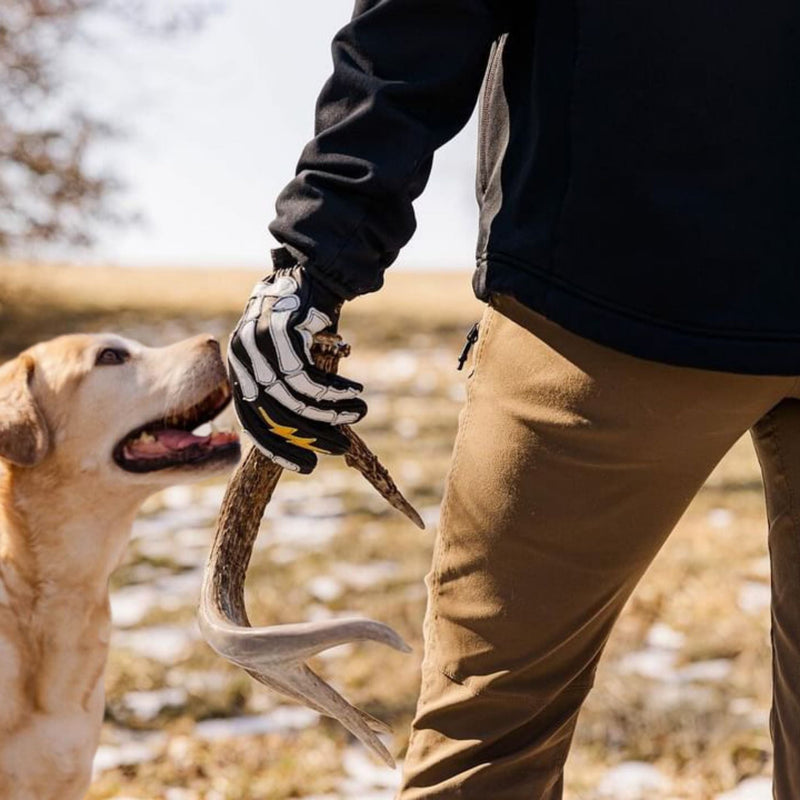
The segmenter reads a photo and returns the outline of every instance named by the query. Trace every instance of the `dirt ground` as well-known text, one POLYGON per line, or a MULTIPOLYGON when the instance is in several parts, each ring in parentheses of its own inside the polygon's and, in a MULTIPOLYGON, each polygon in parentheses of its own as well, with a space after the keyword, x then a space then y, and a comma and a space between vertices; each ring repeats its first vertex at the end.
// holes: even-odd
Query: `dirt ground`
MULTIPOLYGON (((315 664, 350 700, 395 726, 390 748, 402 759, 418 686, 424 590, 443 484, 463 393, 464 374, 454 369, 465 331, 480 313, 466 274, 395 274, 382 292, 347 305, 341 328, 355 350, 341 371, 364 383, 371 412, 359 427, 430 525, 422 534, 381 503, 364 481, 337 460, 327 459, 311 478, 286 478, 262 530, 248 582, 248 602, 252 620, 262 624, 316 619, 353 612, 386 621, 415 647, 410 657, 369 644, 339 648, 315 664)), ((574 800, 768 800, 771 765, 768 718, 770 700, 769 573, 762 485, 750 441, 745 438, 732 449, 695 499, 628 604, 609 645, 581 719, 567 770, 567 799, 574 800)), ((107 677, 108 698, 105 725, 90 799, 133 798, 176 800, 390 799, 398 776, 371 759, 340 726, 281 700, 219 660, 200 640, 194 619, 200 579, 224 485, 218 482, 169 490, 153 498, 141 512, 125 562, 113 578, 112 607, 116 625, 107 677)), ((225 338, 258 274, 201 270, 128 270, 16 264, 0 266, 0 360, 30 343, 66 331, 110 329, 157 345, 206 329, 225 338)))

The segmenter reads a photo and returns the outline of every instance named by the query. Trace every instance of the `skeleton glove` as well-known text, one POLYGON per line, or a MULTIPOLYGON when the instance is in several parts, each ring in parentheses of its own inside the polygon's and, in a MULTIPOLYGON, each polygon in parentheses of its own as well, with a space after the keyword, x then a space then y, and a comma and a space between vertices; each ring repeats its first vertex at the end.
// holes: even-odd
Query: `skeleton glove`
POLYGON ((301 266, 280 267, 257 285, 231 338, 228 357, 230 377, 234 388, 234 407, 241 423, 259 449, 271 460, 285 468, 297 472, 310 473, 317 464, 317 453, 342 454, 348 449, 348 440, 337 426, 356 422, 365 415, 367 408, 359 396, 363 388, 360 384, 322 371, 312 364, 311 346, 314 335, 324 330, 335 332, 343 299, 312 278, 301 266))

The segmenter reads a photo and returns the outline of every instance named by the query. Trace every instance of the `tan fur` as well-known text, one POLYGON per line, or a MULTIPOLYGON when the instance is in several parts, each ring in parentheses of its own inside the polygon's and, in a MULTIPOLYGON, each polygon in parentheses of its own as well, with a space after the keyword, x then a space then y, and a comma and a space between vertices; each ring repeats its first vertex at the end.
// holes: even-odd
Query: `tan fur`
POLYGON ((135 514, 146 496, 168 485, 196 479, 225 465, 196 469, 182 468, 137 475, 121 470, 112 459, 113 446, 132 429, 199 401, 225 378, 217 345, 207 335, 156 350, 112 335, 62 337, 34 347, 0 369, 0 699, 0 796, 6 800, 78 800, 88 788, 104 710, 103 674, 110 636, 108 580, 123 554, 135 514), (95 366, 96 353, 106 347, 125 347, 133 356, 123 365, 95 366))

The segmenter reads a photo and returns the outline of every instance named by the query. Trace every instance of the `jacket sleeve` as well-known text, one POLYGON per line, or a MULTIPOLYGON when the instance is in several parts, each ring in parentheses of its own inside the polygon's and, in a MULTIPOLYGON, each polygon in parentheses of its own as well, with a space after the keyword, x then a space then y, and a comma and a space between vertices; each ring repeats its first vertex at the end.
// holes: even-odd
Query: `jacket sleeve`
POLYGON ((269 227, 273 235, 316 276, 347 299, 381 288, 384 272, 417 228, 412 204, 427 184, 434 151, 454 136, 467 123, 477 99, 492 43, 501 31, 499 7, 507 0, 357 0, 353 19, 336 35, 333 44, 334 71, 318 98, 314 139, 304 148, 295 177, 277 198, 277 217, 269 227))

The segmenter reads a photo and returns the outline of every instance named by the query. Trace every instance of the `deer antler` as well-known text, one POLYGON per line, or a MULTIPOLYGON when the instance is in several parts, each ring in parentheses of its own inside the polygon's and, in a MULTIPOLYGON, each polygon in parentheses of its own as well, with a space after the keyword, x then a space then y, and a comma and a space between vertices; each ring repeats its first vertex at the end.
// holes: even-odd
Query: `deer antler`
MULTIPOLYGON (((383 623, 362 619, 336 620, 255 628, 251 627, 244 601, 244 582, 261 520, 283 470, 253 447, 230 480, 222 505, 215 537, 204 575, 199 619, 202 635, 216 652, 244 669, 255 679, 270 688, 300 702, 321 714, 335 718, 392 768, 395 763, 376 733, 391 730, 385 724, 350 704, 305 664, 307 659, 329 648, 349 642, 370 640, 380 642, 403 652, 411 650, 397 633, 383 623)), ((357 469, 396 508, 403 512, 421 528, 425 528, 421 518, 399 491, 386 470, 362 440, 350 428, 342 427, 352 445, 345 457, 347 465, 357 469)), ((336 335, 317 335, 312 350, 317 366, 335 373, 339 359, 350 352, 336 335)))

